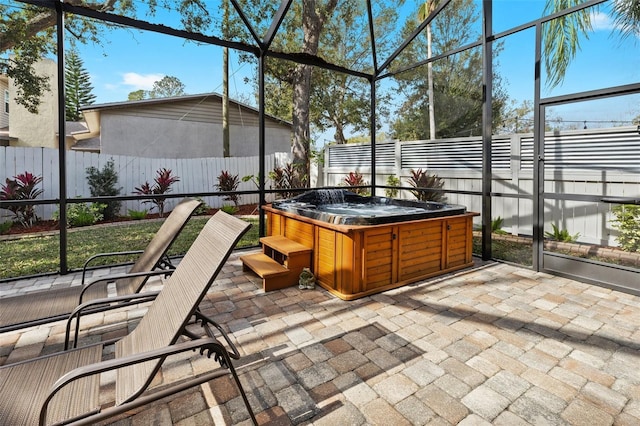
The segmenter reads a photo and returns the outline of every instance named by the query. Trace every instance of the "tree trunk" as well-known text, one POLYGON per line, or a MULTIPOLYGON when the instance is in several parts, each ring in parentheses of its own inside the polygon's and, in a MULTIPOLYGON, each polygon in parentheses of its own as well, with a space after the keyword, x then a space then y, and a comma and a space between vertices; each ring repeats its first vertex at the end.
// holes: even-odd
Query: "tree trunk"
MULTIPOLYGON (((223 86, 222 109, 223 151, 223 157, 230 157, 230 142, 229 119, 229 49, 225 46, 223 49, 223 86)), ((223 1, 223 32, 227 37, 229 18, 229 12, 228 1, 223 1)))
POLYGON ((230 142, 229 119, 229 67, 228 54, 229 56, 228 48, 224 47, 223 50, 223 85, 222 108, 222 119, 223 141, 223 157, 230 157, 230 142))
POLYGON ((297 65, 294 72, 293 93, 293 116, 292 118, 293 130, 292 156, 297 176, 298 183, 309 182, 304 178, 309 176, 310 168, 309 156, 310 152, 310 124, 309 120, 310 100, 309 95, 310 91, 312 68, 308 65, 297 65))
MULTIPOLYGON (((429 120, 430 140, 434 140, 436 136, 435 117, 435 100, 432 65, 432 61, 427 64, 428 70, 428 96, 429 102, 428 106, 429 110, 429 120)), ((426 27, 427 33, 427 55, 428 59, 432 59, 432 38, 431 23, 426 27)), ((435 9, 436 2, 429 0, 426 7, 430 15, 435 9)))
MULTIPOLYGON (((293 127, 292 157, 299 181, 307 184, 310 171, 310 123, 309 119, 310 107, 310 94, 312 70, 312 66, 299 64, 295 69, 293 77, 293 115, 292 119, 293 127)), ((316 9, 316 0, 303 0, 302 24, 304 37, 303 38, 302 53, 317 56, 320 34, 327 18, 332 15, 337 5, 337 0, 329 0, 322 11, 316 9)))

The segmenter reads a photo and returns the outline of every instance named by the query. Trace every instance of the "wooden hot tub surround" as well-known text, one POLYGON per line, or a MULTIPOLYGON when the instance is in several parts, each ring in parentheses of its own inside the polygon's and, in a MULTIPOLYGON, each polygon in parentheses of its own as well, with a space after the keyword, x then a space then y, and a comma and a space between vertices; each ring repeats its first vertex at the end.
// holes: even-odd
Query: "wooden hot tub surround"
POLYGON ((472 220, 478 213, 471 212, 453 215, 391 223, 368 225, 350 225, 329 223, 267 206, 263 206, 267 217, 267 236, 283 236, 312 250, 311 266, 316 278, 316 283, 341 299, 350 300, 398 287, 427 278, 473 265, 472 254, 472 220))

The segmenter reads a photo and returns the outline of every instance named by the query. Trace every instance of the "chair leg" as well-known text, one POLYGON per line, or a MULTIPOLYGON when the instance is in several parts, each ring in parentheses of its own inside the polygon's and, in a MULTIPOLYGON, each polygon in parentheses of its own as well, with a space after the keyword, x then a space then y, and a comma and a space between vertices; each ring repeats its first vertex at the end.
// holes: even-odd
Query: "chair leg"
POLYGON ((259 425, 258 424, 253 411, 249 403, 248 399, 234 367, 233 366, 230 359, 228 359, 228 367, 227 367, 230 371, 233 377, 237 387, 243 399, 245 405, 252 421, 255 426, 259 425))

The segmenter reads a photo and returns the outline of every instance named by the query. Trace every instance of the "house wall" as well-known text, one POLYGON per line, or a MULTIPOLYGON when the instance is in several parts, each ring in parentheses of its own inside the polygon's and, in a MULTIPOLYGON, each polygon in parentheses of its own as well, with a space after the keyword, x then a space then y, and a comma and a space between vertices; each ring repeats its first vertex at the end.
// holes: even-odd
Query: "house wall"
POLYGON ((5 110, 5 94, 9 87, 8 85, 8 81, 5 76, 4 78, 0 76, 0 103, 1 101, 0 108, 0 128, 4 128, 9 126, 9 114, 5 110))
MULTIPOLYGON (((133 104, 115 108, 105 108, 100 110, 100 122, 101 152, 107 154, 136 156, 158 158, 191 158, 223 156, 222 137, 222 111, 220 97, 212 96, 201 99, 191 99, 180 102, 162 102, 140 105, 133 104)), ((230 153, 232 157, 237 157, 258 155, 258 117, 256 112, 248 108, 236 104, 230 106, 230 153)), ((266 153, 281 152, 289 152, 291 145, 291 128, 288 124, 266 117, 265 127, 266 153)))
POLYGON ((58 122, 57 94, 56 83, 57 68, 55 61, 45 58, 34 65, 35 71, 40 75, 45 75, 49 77, 49 90, 42 97, 37 114, 32 114, 14 100, 16 92, 13 80, 9 79, 10 102, 9 129, 9 136, 18 140, 10 142, 12 146, 35 147, 57 148, 58 144, 57 136, 58 122))
MULTIPOLYGON (((221 124, 131 116, 102 112, 101 117, 101 152, 105 154, 124 155, 153 158, 182 158, 221 157, 223 153, 221 124)), ((258 155, 258 128, 253 127, 230 125, 230 153, 232 157, 237 157, 258 155)), ((269 127, 266 131, 265 142, 266 154, 290 151, 291 141, 291 132, 289 128, 269 127)))

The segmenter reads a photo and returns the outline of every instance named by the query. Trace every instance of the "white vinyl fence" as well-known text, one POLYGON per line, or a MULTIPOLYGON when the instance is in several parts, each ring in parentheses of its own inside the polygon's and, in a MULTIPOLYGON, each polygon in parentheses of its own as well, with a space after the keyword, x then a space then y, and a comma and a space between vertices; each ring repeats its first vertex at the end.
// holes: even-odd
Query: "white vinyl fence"
MULTIPOLYGON (((566 194, 602 197, 640 197, 640 136, 635 126, 551 133, 545 134, 545 193, 559 195, 566 194)), ((444 190, 482 192, 482 140, 478 137, 426 141, 389 142, 376 145, 376 185, 385 185, 389 175, 401 178, 402 187, 409 187, 408 180, 411 170, 424 169, 444 180, 444 190)), ((530 199, 499 196, 492 199, 492 219, 502 217, 505 230, 517 235, 531 235, 533 231, 533 135, 527 134, 494 136, 492 143, 492 192, 507 195, 519 195, 530 199)), ((616 245, 617 230, 612 226, 612 204, 598 202, 545 199, 545 231, 551 231, 551 223, 573 235, 580 234, 578 241, 593 244, 616 245)), ((370 160, 371 156, 371 144, 349 144, 327 146, 323 168, 319 173, 323 186, 343 186, 345 177, 349 172, 359 171, 363 175, 367 183, 371 182, 370 160)), ((481 197, 476 195, 447 193, 448 203, 465 205, 469 211, 481 212, 481 197)), ((399 197, 414 198, 408 191, 401 191, 399 197)), ((377 189, 377 195, 384 195, 384 189, 377 189)))
MULTIPOLYGON (((240 180, 238 191, 249 191, 258 189, 252 181, 242 182, 244 176, 257 175, 259 168, 259 157, 176 159, 156 159, 66 151, 66 167, 67 197, 91 197, 86 170, 91 165, 101 170, 109 160, 113 159, 118 178, 118 187, 122 187, 120 195, 133 195, 135 189, 147 181, 152 185, 159 169, 163 168, 170 169, 180 180, 171 186, 171 194, 213 192, 217 191, 218 177, 222 171, 227 171, 233 175, 238 175, 240 180)), ((4 184, 6 178, 11 178, 26 171, 42 177, 42 183, 38 186, 45 191, 39 198, 50 199, 59 199, 59 183, 58 150, 45 148, 0 147, 0 178, 4 184)), ((289 153, 277 153, 268 155, 264 160, 267 173, 277 166, 282 166, 289 161, 289 153)), ((121 214, 125 215, 129 209, 139 210, 150 209, 153 204, 143 204, 139 201, 125 201, 122 206, 121 214)), ((57 208, 54 204, 37 206, 37 215, 44 219, 49 219, 57 208)), ((216 195, 202 198, 209 206, 217 208, 230 203, 216 195)), ((258 203, 258 195, 241 195, 239 204, 258 203)), ((6 210, 0 209, 0 223, 12 215, 6 210)), ((169 211, 180 199, 167 200, 165 211, 169 211)))

